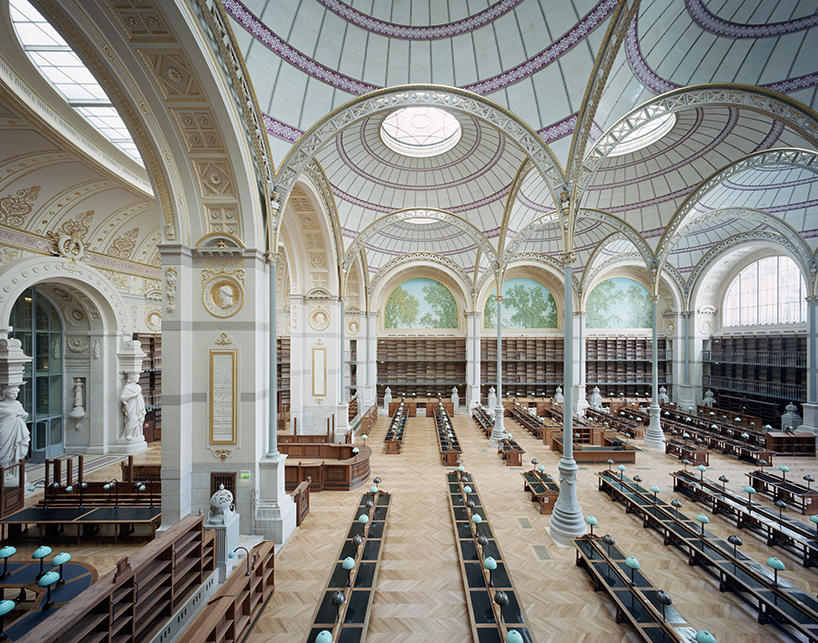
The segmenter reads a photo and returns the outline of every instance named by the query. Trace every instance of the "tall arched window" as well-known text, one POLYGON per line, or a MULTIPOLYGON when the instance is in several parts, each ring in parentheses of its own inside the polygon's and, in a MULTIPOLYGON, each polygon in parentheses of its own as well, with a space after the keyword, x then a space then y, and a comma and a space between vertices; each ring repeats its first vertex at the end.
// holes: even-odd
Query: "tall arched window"
POLYGON ((741 271, 728 288, 723 303, 723 326, 749 326, 806 323, 805 283, 795 262, 787 256, 777 256, 762 259, 751 264, 741 271))

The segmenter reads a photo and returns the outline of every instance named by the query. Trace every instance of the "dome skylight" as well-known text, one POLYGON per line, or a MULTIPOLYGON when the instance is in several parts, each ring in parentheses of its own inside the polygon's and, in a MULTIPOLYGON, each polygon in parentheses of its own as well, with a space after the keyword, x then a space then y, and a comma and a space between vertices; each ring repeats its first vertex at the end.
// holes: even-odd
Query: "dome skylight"
POLYGON ((441 154, 453 148, 460 139, 462 130, 458 119, 445 110, 429 106, 400 108, 388 115, 381 124, 381 137, 385 145, 399 154, 415 157, 429 157, 441 154))
POLYGON ((638 127, 622 138, 611 150, 608 154, 609 157, 622 155, 634 152, 644 148, 659 140, 664 136, 672 129, 676 122, 676 116, 674 112, 669 112, 638 127))
POLYGON ((24 50, 43 76, 62 95, 65 100, 97 130, 140 165, 143 163, 136 146, 127 128, 102 88, 85 65, 58 33, 27 0, 9 0, 12 21, 24 50))

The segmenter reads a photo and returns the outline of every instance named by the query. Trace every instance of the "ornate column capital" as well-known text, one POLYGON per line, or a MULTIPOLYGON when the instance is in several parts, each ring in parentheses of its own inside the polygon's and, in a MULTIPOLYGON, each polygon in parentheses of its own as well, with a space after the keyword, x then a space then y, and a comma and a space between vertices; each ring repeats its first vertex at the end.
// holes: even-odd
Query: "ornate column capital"
POLYGON ((577 258, 577 253, 573 252, 564 252, 559 255, 559 261, 562 263, 563 267, 570 267, 576 262, 577 258))
POLYGON ((503 300, 503 296, 501 295, 496 295, 495 297, 495 301, 498 302, 502 302, 503 300))
POLYGON ((804 298, 807 303, 814 303, 818 302, 818 295, 810 295, 804 298))
POLYGON ((264 256, 265 258, 265 262, 270 265, 280 263, 283 259, 282 253, 278 252, 267 251, 264 256))
POLYGON ((658 304, 660 297, 657 295, 651 295, 650 300, 652 303, 657 304, 658 304))

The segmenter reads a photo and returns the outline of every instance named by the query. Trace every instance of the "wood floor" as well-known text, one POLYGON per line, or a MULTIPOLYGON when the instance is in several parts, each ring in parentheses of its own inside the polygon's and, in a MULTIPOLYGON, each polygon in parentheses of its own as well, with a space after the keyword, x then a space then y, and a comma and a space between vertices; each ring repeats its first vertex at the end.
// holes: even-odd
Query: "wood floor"
MULTIPOLYGON (((471 641, 452 528, 447 506, 446 489, 431 418, 409 418, 401 455, 386 455, 382 445, 388 421, 383 415, 370 433, 369 446, 373 447, 372 476, 382 477, 382 487, 394 496, 366 643, 426 643, 445 640, 457 643, 471 641)), ((525 608, 536 641, 606 643, 637 640, 629 626, 615 624, 611 602, 603 593, 595 594, 587 575, 575 565, 574 548, 557 547, 547 533, 549 516, 540 515, 524 490, 519 468, 506 468, 468 415, 456 415, 454 421, 467 470, 473 474, 525 608)), ((578 493, 585 517, 592 513, 598 520, 597 533, 610 533, 624 550, 638 558, 647 577, 670 594, 674 604, 694 627, 711 631, 720 643, 765 643, 789 640, 771 625, 759 626, 753 612, 736 596, 718 591, 717 584, 703 569, 689 567, 678 549, 663 546, 660 537, 598 491, 595 473, 602 465, 587 465, 579 470, 578 493)), ((301 643, 360 495, 367 486, 349 492, 324 492, 311 495, 311 514, 276 557, 276 591, 247 643, 301 643)), ((802 568, 784 549, 771 550, 753 533, 740 532, 746 554, 762 561, 775 554, 787 565, 786 578, 809 593, 818 593, 818 570, 802 568)), ((629 474, 639 473, 647 485, 658 484, 667 500, 675 496, 668 473, 681 468, 679 462, 661 453, 644 451, 629 468, 629 474)), ((507 427, 526 449, 525 462, 537 458, 556 477, 559 456, 506 419, 507 427)), ((708 477, 728 476, 732 488, 744 488, 751 465, 713 453, 708 477)), ((712 519, 708 529, 724 538, 736 531, 729 522, 680 496, 687 514, 707 513, 712 519)), ((806 472, 818 477, 816 459, 786 458, 790 477, 799 481, 806 472)))
MULTIPOLYGON (((377 591, 374 598, 367 643, 463 643, 471 641, 444 480, 431 418, 409 418, 402 454, 386 455, 382 443, 388 421, 383 415, 370 433, 369 446, 373 447, 372 476, 382 477, 382 488, 394 494, 377 591)), ((557 547, 547 533, 549 516, 540 515, 524 490, 519 468, 506 468, 468 415, 456 415, 453 422, 464 451, 463 462, 475 478, 537 642, 608 643, 637 640, 629 626, 615 624, 611 601, 603 593, 595 594, 587 575, 574 565, 574 548, 557 547)), ((638 558, 647 577, 670 594, 674 604, 694 627, 711 631, 720 643, 766 643, 788 640, 775 627, 758 625, 754 613, 735 595, 719 593, 715 580, 702 569, 689 567, 678 549, 663 546, 656 532, 641 529, 641 523, 597 490, 595 473, 603 465, 587 465, 579 470, 578 493, 583 513, 598 518, 597 534, 610 533, 624 550, 638 558)), ((349 492, 324 492, 311 495, 311 514, 276 556, 276 590, 247 643, 302 643, 356 504, 368 484, 349 492)), ((745 552, 759 561, 777 555, 787 567, 784 577, 811 594, 818 592, 818 568, 805 569, 784 550, 770 548, 752 533, 740 532, 745 552)), ((679 462, 659 452, 644 451, 638 455, 636 465, 629 465, 628 474, 638 473, 647 485, 658 484, 667 500, 675 496, 669 472, 680 469, 679 462)), ((94 565, 101 576, 114 567, 117 560, 136 551, 140 545, 86 545, 67 547, 74 557, 94 565)), ((751 465, 714 453, 707 476, 715 479, 724 473, 733 489, 744 488, 751 465)), ((558 456, 506 418, 506 425, 526 450, 525 463, 536 457, 556 477, 558 456)), ((679 496, 686 514, 706 513, 712 520, 707 529, 724 538, 737 531, 726 520, 679 496)), ((818 478, 817 459, 781 458, 791 468, 788 476, 798 481, 807 472, 818 478)), ((140 463, 159 463, 160 445, 155 445, 135 459, 140 463)), ((118 465, 94 473, 93 479, 119 477, 118 465)), ((34 547, 19 547, 16 557, 27 558, 34 547)))

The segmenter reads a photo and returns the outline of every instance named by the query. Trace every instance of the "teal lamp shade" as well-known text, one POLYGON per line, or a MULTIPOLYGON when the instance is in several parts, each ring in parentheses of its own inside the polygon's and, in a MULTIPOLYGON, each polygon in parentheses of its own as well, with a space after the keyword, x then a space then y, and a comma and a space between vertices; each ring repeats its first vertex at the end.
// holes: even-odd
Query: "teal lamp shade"
POLYGON ((707 471, 707 467, 705 465, 701 464, 696 468, 700 471, 703 472, 707 471))
POLYGON ((228 558, 231 559, 235 558, 237 554, 235 550, 232 551, 228 553, 228 558))
POLYGON ((666 416, 670 416, 670 412, 669 411, 665 411, 664 414, 666 416))
POLYGON ((705 515, 701 513, 696 516, 696 520, 701 523, 706 524, 710 522, 709 518, 705 515))
POLYGON ((784 563, 777 557, 771 557, 765 562, 769 567, 777 571, 784 571, 785 567, 784 563))
POLYGON ((16 548, 12 546, 4 546, 0 551, 0 559, 5 559, 15 554, 16 552, 16 548))
POLYGON ((368 515, 366 514, 361 514, 358 519, 358 523, 364 524, 368 523, 369 519, 368 515))
POLYGON ((378 487, 374 485, 372 485, 369 490, 371 494, 372 493, 376 493, 378 491, 378 487))
POLYGON ((746 440, 750 437, 748 433, 744 432, 741 435, 742 438, 746 440))
POLYGON ((482 521, 482 517, 478 514, 473 514, 471 518, 472 523, 477 524, 481 523, 482 521))
POLYGON ((744 491, 749 494, 753 494, 756 493, 756 489, 753 487, 749 485, 747 485, 746 487, 745 485, 744 491))
POLYGON ((788 467, 785 465, 780 465, 778 468, 778 470, 787 473, 785 472, 789 472, 789 467, 788 467))
POLYGON ((483 563, 484 567, 489 570, 494 570, 498 567, 497 566, 496 560, 492 557, 486 557, 483 563))
POLYGON ((14 609, 15 605, 14 601, 10 600, 2 600, 0 603, 0 616, 3 616, 8 613, 14 609))
POLYGON ((364 440, 368 439, 368 434, 365 433, 361 435, 361 438, 364 440))
POLYGON ((595 526, 599 523, 598 522, 597 519, 592 515, 590 515, 585 518, 585 522, 590 525, 595 526))
POLYGON ((37 585, 40 587, 47 587, 55 583, 59 580, 60 576, 58 572, 54 571, 49 571, 42 576, 38 581, 37 579, 37 585))
POLYGON ((624 472, 626 469, 627 468, 623 465, 621 463, 618 467, 618 469, 620 472, 624 472))
POLYGON ((715 424, 711 424, 710 427, 712 429, 716 429, 719 427, 715 424))
POLYGON ((685 431, 682 435, 682 437, 686 439, 690 438, 690 435, 686 432, 685 431))
POLYGON ((38 560, 43 558, 51 554, 52 550, 49 546, 41 546, 32 553, 32 559, 38 560))
POLYGON ((342 565, 343 569, 348 571, 353 569, 355 566, 355 559, 351 557, 347 557, 343 560, 342 565))
POLYGON ((71 555, 66 552, 62 552, 55 556, 51 563, 52 566, 57 566, 65 564, 71 560, 71 555))
POLYGON ((460 472, 464 472, 465 471, 465 467, 461 464, 462 465, 459 465, 457 470, 460 472))
POLYGON ((328 630, 323 630, 316 636, 315 643, 333 643, 333 639, 331 634, 328 630))
MULTIPOLYGON (((809 519, 812 522, 818 524, 818 515, 811 515, 809 519)), ((0 550, 0 557, 3 557, 2 552, 7 548, 3 548, 3 550, 0 550)))
POLYGON ((352 453, 356 454, 360 452, 359 451, 358 447, 354 447, 352 450, 352 453))
POLYGON ((742 418, 736 417, 734 419, 735 422, 740 422, 742 418))
POLYGON ((703 630, 696 632, 695 641, 698 643, 717 643, 716 639, 710 632, 703 630))
POLYGON ((471 493, 472 493, 472 488, 468 485, 467 485, 463 487, 463 491, 468 494, 471 493))
POLYGON ((653 485, 650 487, 650 491, 656 494, 657 493, 661 491, 661 488, 657 485, 653 485))
MULTIPOLYGON (((544 472, 545 470, 545 469, 544 465, 540 465, 539 464, 538 469, 540 472, 544 472)), ((515 631, 515 633, 520 634, 515 631)))
POLYGON ((710 411, 712 412, 709 412, 710 417, 711 416, 715 416, 715 412, 714 411, 710 411))
POLYGON ((514 630, 509 630, 505 639, 505 643, 523 643, 524 640, 522 636, 518 631, 514 630))
POLYGON ((140 492, 145 491, 146 487, 144 484, 142 484, 136 489, 140 492))
POLYGON ((632 556, 626 557, 625 563, 630 569, 635 570, 640 569, 640 564, 638 560, 632 556))
POLYGON ((765 424, 763 428, 768 431, 772 430, 773 427, 771 425, 767 424, 766 426, 765 424))
POLYGON ((73 491, 73 487, 74 486, 70 485, 66 487, 65 487, 64 491, 68 493, 72 492, 73 491))

